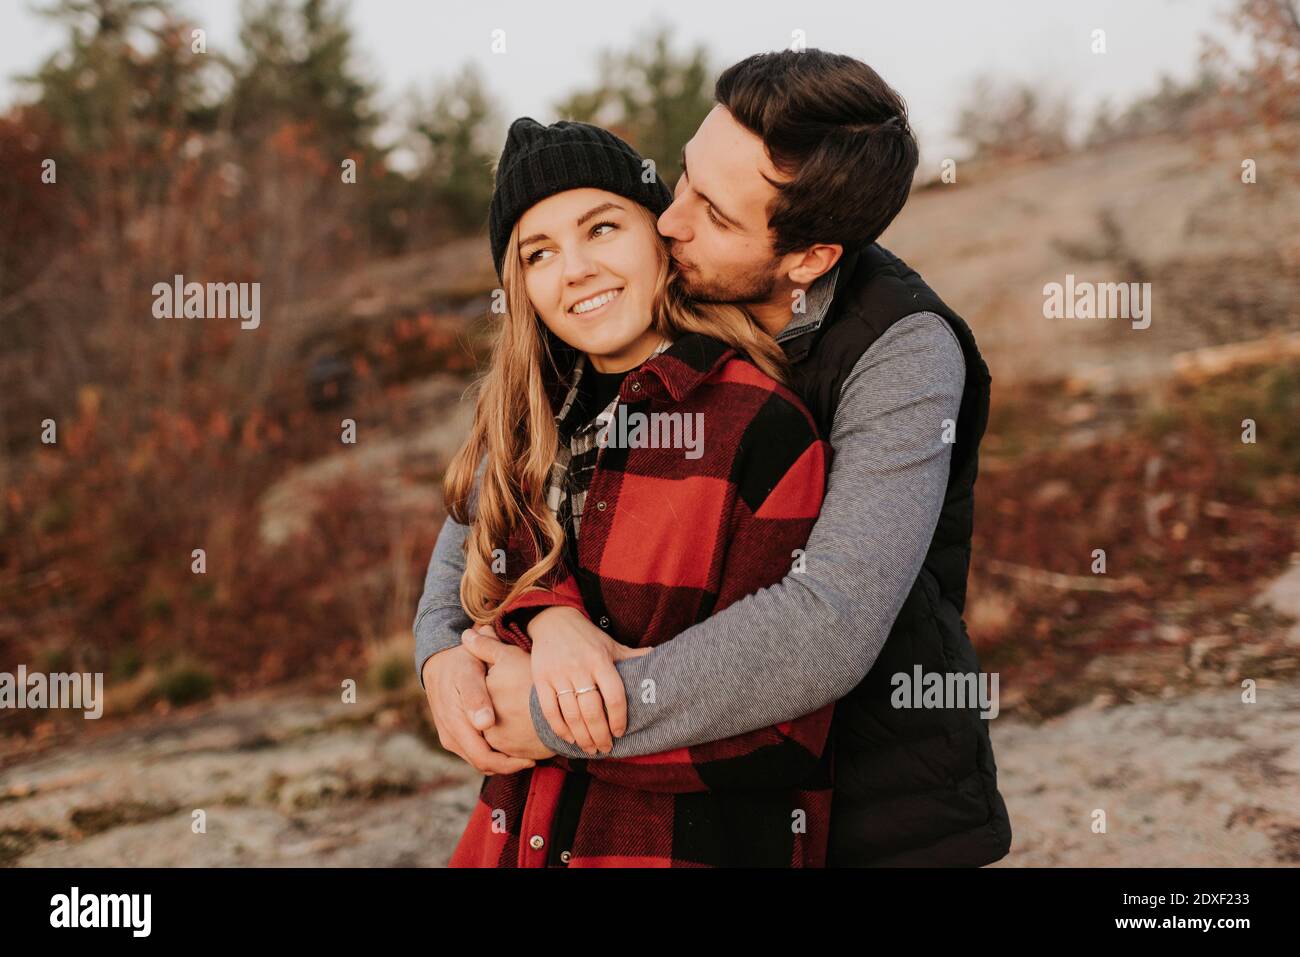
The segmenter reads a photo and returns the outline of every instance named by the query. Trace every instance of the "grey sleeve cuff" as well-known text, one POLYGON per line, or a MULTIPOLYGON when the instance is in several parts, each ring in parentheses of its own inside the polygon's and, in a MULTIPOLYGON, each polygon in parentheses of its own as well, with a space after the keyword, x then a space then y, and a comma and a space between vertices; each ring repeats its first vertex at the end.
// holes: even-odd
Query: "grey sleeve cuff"
MULTIPOLYGON (((573 758, 587 758, 592 757, 575 744, 571 744, 554 733, 541 708, 536 688, 534 685, 530 690, 529 707, 534 727, 539 738, 546 747, 560 755, 573 758)), ((614 750, 617 750, 617 738, 614 750)))
POLYGON ((423 669, 429 658, 441 652, 461 645, 461 634, 471 626, 472 622, 459 610, 434 610, 420 622, 416 634, 415 664, 418 680, 424 689, 423 669))

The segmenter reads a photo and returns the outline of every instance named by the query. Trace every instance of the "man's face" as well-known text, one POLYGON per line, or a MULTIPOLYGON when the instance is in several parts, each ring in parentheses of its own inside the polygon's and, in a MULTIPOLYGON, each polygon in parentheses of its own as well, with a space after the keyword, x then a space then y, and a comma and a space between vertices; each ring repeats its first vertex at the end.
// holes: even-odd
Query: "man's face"
POLYGON ((778 192, 763 176, 783 181, 787 178, 775 169, 760 138, 737 123, 726 108, 718 105, 710 112, 683 151, 683 171, 675 190, 675 200, 658 221, 659 232, 671 242, 671 253, 680 270, 681 284, 690 296, 700 301, 750 303, 762 303, 771 300, 779 280, 782 257, 775 256, 767 215, 768 205, 778 192))

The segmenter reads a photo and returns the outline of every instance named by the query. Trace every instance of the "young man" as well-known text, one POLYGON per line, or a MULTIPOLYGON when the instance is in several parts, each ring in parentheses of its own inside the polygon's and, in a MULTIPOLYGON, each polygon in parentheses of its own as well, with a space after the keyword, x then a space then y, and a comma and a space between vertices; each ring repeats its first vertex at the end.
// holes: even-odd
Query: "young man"
MULTIPOLYGON (((716 84, 717 105, 685 148, 675 200, 659 221, 693 297, 743 303, 787 352, 793 382, 835 450, 827 496, 806 548, 784 581, 742 600, 646 654, 619 656, 613 683, 599 673, 582 683, 602 692, 583 696, 582 715, 551 723, 531 686, 528 655, 469 629, 458 599, 465 529, 448 520, 436 545, 414 626, 417 664, 443 743, 485 773, 509 773, 553 753, 595 760, 658 753, 789 721, 834 700, 835 781, 829 863, 836 866, 983 865, 1005 856, 1012 837, 986 725, 973 702, 968 708, 894 708, 894 675, 978 673, 978 663, 962 620, 971 541, 978 446, 987 421, 990 376, 969 329, 909 267, 874 242, 906 202, 918 158, 902 99, 867 65, 846 56, 811 50, 754 55, 726 70, 716 84)), ((614 642, 576 610, 555 608, 534 617, 528 631, 535 641, 568 628, 614 642)))

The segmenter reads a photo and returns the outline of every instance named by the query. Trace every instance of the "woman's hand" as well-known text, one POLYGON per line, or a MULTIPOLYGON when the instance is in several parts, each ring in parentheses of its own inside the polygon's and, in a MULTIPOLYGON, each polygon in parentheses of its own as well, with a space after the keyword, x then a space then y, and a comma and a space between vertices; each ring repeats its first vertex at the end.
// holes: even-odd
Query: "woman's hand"
POLYGON ((537 614, 528 625, 528 634, 532 641, 532 675, 541 708, 554 732, 568 742, 575 743, 589 754, 613 749, 612 736, 621 736, 626 730, 626 701, 623 681, 613 662, 648 653, 653 649, 634 649, 621 645, 573 608, 557 606, 537 614))

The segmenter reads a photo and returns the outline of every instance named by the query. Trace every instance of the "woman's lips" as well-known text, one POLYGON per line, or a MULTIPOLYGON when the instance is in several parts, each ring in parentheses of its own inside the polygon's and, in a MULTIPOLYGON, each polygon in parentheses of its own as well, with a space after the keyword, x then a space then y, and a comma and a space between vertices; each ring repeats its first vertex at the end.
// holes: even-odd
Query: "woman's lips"
POLYGON ((598 298, 609 293, 615 293, 612 297, 596 308, 590 309, 580 313, 575 312, 570 308, 570 314, 579 319, 585 319, 589 317, 597 315, 620 299, 624 288, 620 286, 618 289, 610 290, 597 294, 597 296, 588 298, 598 298))

